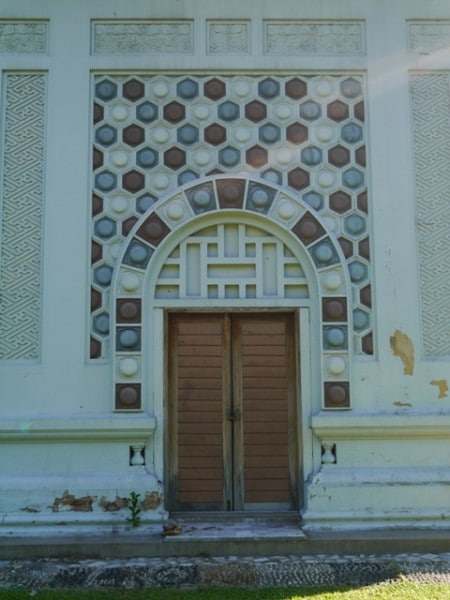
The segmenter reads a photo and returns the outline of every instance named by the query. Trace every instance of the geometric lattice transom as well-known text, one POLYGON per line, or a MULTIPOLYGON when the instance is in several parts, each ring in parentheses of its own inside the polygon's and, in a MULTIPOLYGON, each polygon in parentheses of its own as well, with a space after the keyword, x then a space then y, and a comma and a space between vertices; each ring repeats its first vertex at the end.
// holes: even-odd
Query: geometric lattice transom
POLYGON ((308 298, 308 292, 306 279, 299 263, 286 246, 276 238, 258 228, 242 224, 219 224, 202 230, 184 240, 166 261, 158 277, 156 289, 156 298, 176 299, 197 297, 212 299, 290 298, 308 298), (181 269, 181 264, 187 267, 181 269))

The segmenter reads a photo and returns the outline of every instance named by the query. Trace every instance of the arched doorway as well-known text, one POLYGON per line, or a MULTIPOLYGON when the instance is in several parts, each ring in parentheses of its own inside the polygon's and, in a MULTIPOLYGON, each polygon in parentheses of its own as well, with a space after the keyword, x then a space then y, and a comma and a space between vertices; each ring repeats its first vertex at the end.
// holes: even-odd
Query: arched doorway
POLYGON ((158 421, 151 448, 156 473, 166 483, 166 505, 173 508, 233 510, 264 508, 300 508, 303 434, 312 408, 349 408, 348 331, 348 281, 339 246, 310 208, 275 186, 255 180, 220 176, 191 184, 147 212, 131 232, 115 276, 115 409, 122 411, 153 411, 158 421), (305 388, 307 400, 302 404, 299 399, 305 388), (217 358, 212 360, 211 343, 217 358), (268 444, 271 435, 276 443, 268 444))

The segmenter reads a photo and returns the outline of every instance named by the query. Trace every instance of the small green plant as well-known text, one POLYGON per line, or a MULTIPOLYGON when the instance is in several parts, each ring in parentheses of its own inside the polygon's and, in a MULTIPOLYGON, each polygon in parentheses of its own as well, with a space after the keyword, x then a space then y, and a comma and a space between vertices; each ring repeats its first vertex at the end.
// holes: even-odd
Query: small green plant
POLYGON ((137 527, 140 525, 141 517, 139 516, 141 512, 141 502, 139 499, 140 495, 132 490, 129 495, 128 502, 128 508, 130 512, 130 516, 127 520, 131 523, 132 527, 137 527))

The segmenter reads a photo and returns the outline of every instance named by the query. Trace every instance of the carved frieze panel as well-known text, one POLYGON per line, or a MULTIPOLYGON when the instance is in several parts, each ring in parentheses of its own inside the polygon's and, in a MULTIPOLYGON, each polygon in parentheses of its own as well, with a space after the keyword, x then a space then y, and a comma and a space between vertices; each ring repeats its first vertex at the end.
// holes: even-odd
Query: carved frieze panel
POLYGON ((313 55, 317 54, 340 55, 360 55, 365 54, 364 27, 363 22, 357 21, 331 21, 327 22, 321 21, 299 21, 266 21, 264 29, 265 47, 265 54, 286 55, 313 55))
POLYGON ((193 23, 189 20, 148 20, 146 21, 93 21, 92 26, 92 54, 136 54, 193 53, 193 23))
POLYGON ((0 20, 0 53, 46 53, 48 50, 48 22, 44 21, 0 20))
POLYGON ((409 22, 408 26, 409 36, 409 47, 411 52, 415 54, 426 55, 441 51, 448 51, 450 47, 450 20, 440 21, 431 21, 409 22))
POLYGON ((208 45, 207 49, 209 54, 248 54, 250 49, 250 21, 209 21, 207 25, 208 45))

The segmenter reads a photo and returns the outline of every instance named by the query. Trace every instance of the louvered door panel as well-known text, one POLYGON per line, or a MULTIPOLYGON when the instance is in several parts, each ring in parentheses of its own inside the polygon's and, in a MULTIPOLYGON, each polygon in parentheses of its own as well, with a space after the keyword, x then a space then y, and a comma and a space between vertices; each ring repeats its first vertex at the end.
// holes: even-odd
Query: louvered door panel
POLYGON ((287 318, 283 315, 272 316, 263 315, 259 317, 250 317, 238 320, 238 351, 240 355, 242 380, 241 387, 242 403, 244 503, 290 503, 290 481, 288 431, 288 406, 289 386, 287 318))
POLYGON ((219 316, 204 317, 194 316, 183 316, 174 319, 176 345, 174 350, 177 354, 176 367, 177 440, 178 486, 178 506, 197 506, 222 508, 223 502, 223 319, 219 316))

